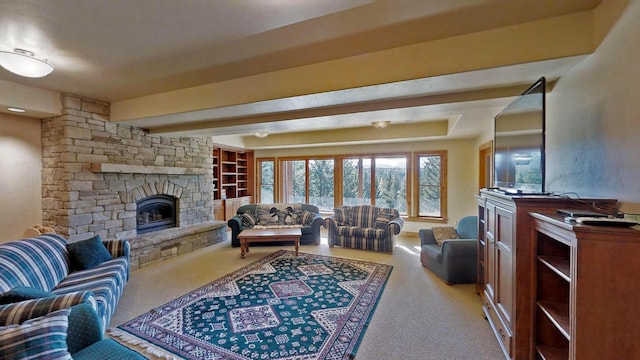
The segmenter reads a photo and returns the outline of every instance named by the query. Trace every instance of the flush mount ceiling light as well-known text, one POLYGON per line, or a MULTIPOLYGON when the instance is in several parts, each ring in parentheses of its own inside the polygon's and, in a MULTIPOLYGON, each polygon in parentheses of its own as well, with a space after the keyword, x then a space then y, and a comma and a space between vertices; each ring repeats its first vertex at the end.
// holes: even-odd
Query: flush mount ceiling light
POLYGON ((269 134, 268 132, 264 131, 257 131, 259 132, 255 132, 254 135, 259 138, 264 138, 268 136, 269 134))
POLYGON ((35 57, 34 53, 23 49, 16 48, 13 52, 0 51, 0 66, 13 73, 24 77, 35 78, 43 77, 49 74, 54 70, 54 66, 43 59, 42 60, 35 57))
POLYGON ((13 112, 19 113, 23 113, 27 110, 21 108, 13 107, 7 107, 7 110, 13 112))
POLYGON ((373 123, 372 121, 372 126, 376 128, 385 128, 392 122, 388 121, 374 121, 373 123))

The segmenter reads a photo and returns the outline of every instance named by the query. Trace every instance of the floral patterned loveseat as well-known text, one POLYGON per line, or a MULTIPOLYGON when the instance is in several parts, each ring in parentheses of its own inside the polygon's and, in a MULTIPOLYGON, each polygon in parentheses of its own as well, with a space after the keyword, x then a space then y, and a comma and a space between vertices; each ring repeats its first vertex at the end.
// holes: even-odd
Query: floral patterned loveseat
POLYGON ((323 220, 317 207, 313 205, 300 203, 277 203, 275 204, 254 204, 244 205, 238 208, 235 216, 228 220, 227 224, 232 229, 232 234, 231 243, 233 247, 239 247, 240 243, 237 235, 244 229, 258 228, 276 228, 297 227, 301 227, 302 235, 300 241, 301 245, 320 244, 320 229, 323 223, 323 220))

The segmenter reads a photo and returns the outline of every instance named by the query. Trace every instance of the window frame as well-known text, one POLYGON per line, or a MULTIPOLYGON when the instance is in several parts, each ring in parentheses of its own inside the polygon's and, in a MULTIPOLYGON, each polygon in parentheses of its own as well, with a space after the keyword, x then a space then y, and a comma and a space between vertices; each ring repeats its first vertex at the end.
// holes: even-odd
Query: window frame
POLYGON ((276 204, 278 197, 278 187, 277 183, 279 176, 276 158, 274 157, 268 157, 266 158, 257 158, 256 163, 255 192, 254 203, 260 203, 262 197, 261 193, 262 189, 262 163, 267 162, 273 162, 274 169, 273 174, 274 176, 272 186, 273 184, 273 199, 276 204))
POLYGON ((342 207, 343 191, 343 160, 348 159, 371 158, 371 202, 375 205, 375 158, 405 157, 407 166, 406 171, 406 198, 407 214, 401 216, 411 222, 422 222, 445 223, 447 219, 447 150, 425 150, 423 151, 380 153, 360 153, 333 155, 307 156, 296 156, 261 158, 256 159, 257 175, 256 189, 257 199, 260 199, 261 179, 261 161, 274 161, 274 202, 282 202, 283 191, 281 177, 283 164, 287 161, 305 161, 305 199, 308 204, 310 183, 309 166, 309 160, 334 160, 334 208, 342 207), (420 166, 419 162, 420 156, 435 156, 441 157, 440 182, 440 216, 419 216, 419 210, 419 186, 420 166))
POLYGON ((413 164, 413 173, 412 177, 413 181, 412 194, 413 201, 412 212, 413 216, 409 217, 410 221, 420 221, 444 223, 447 221, 447 200, 448 196, 447 187, 447 175, 448 171, 447 152, 446 150, 436 150, 432 151, 422 151, 414 152, 412 164, 413 164), (422 156, 439 156, 441 165, 440 170, 440 216, 427 216, 420 215, 420 159, 422 156))

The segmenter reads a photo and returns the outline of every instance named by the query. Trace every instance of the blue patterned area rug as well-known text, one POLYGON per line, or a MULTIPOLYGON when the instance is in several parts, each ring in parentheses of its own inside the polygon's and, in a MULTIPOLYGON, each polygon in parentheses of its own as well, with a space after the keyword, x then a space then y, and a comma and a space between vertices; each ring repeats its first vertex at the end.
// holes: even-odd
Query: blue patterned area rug
POLYGON ((121 342, 135 345, 158 357, 165 351, 175 358, 196 359, 286 359, 290 360, 343 359, 353 358, 390 275, 393 266, 349 259, 301 253, 297 257, 293 251, 280 250, 194 291, 138 317, 112 330, 110 335, 121 342))

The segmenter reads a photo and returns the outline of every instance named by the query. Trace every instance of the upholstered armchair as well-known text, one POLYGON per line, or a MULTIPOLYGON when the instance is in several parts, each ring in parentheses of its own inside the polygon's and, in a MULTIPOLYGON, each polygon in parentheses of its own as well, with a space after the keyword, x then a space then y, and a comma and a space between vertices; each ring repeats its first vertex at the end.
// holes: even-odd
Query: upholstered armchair
POLYGON ((476 282, 477 274, 477 244, 478 240, 477 231, 477 216, 468 216, 462 218, 458 223, 456 228, 446 227, 441 227, 430 229, 420 229, 419 234, 421 242, 421 261, 422 265, 441 277, 447 284, 468 283, 476 282))
MULTIPOLYGON (((95 359, 114 360, 130 359, 131 360, 146 359, 145 357, 113 340, 104 336, 101 320, 94 308, 95 304, 95 299, 92 292, 85 291, 61 295, 36 298, 0 305, 0 358, 32 358, 36 359, 71 358, 75 360, 91 360, 95 359)), ((34 290, 30 290, 30 296, 34 295, 34 290)))

